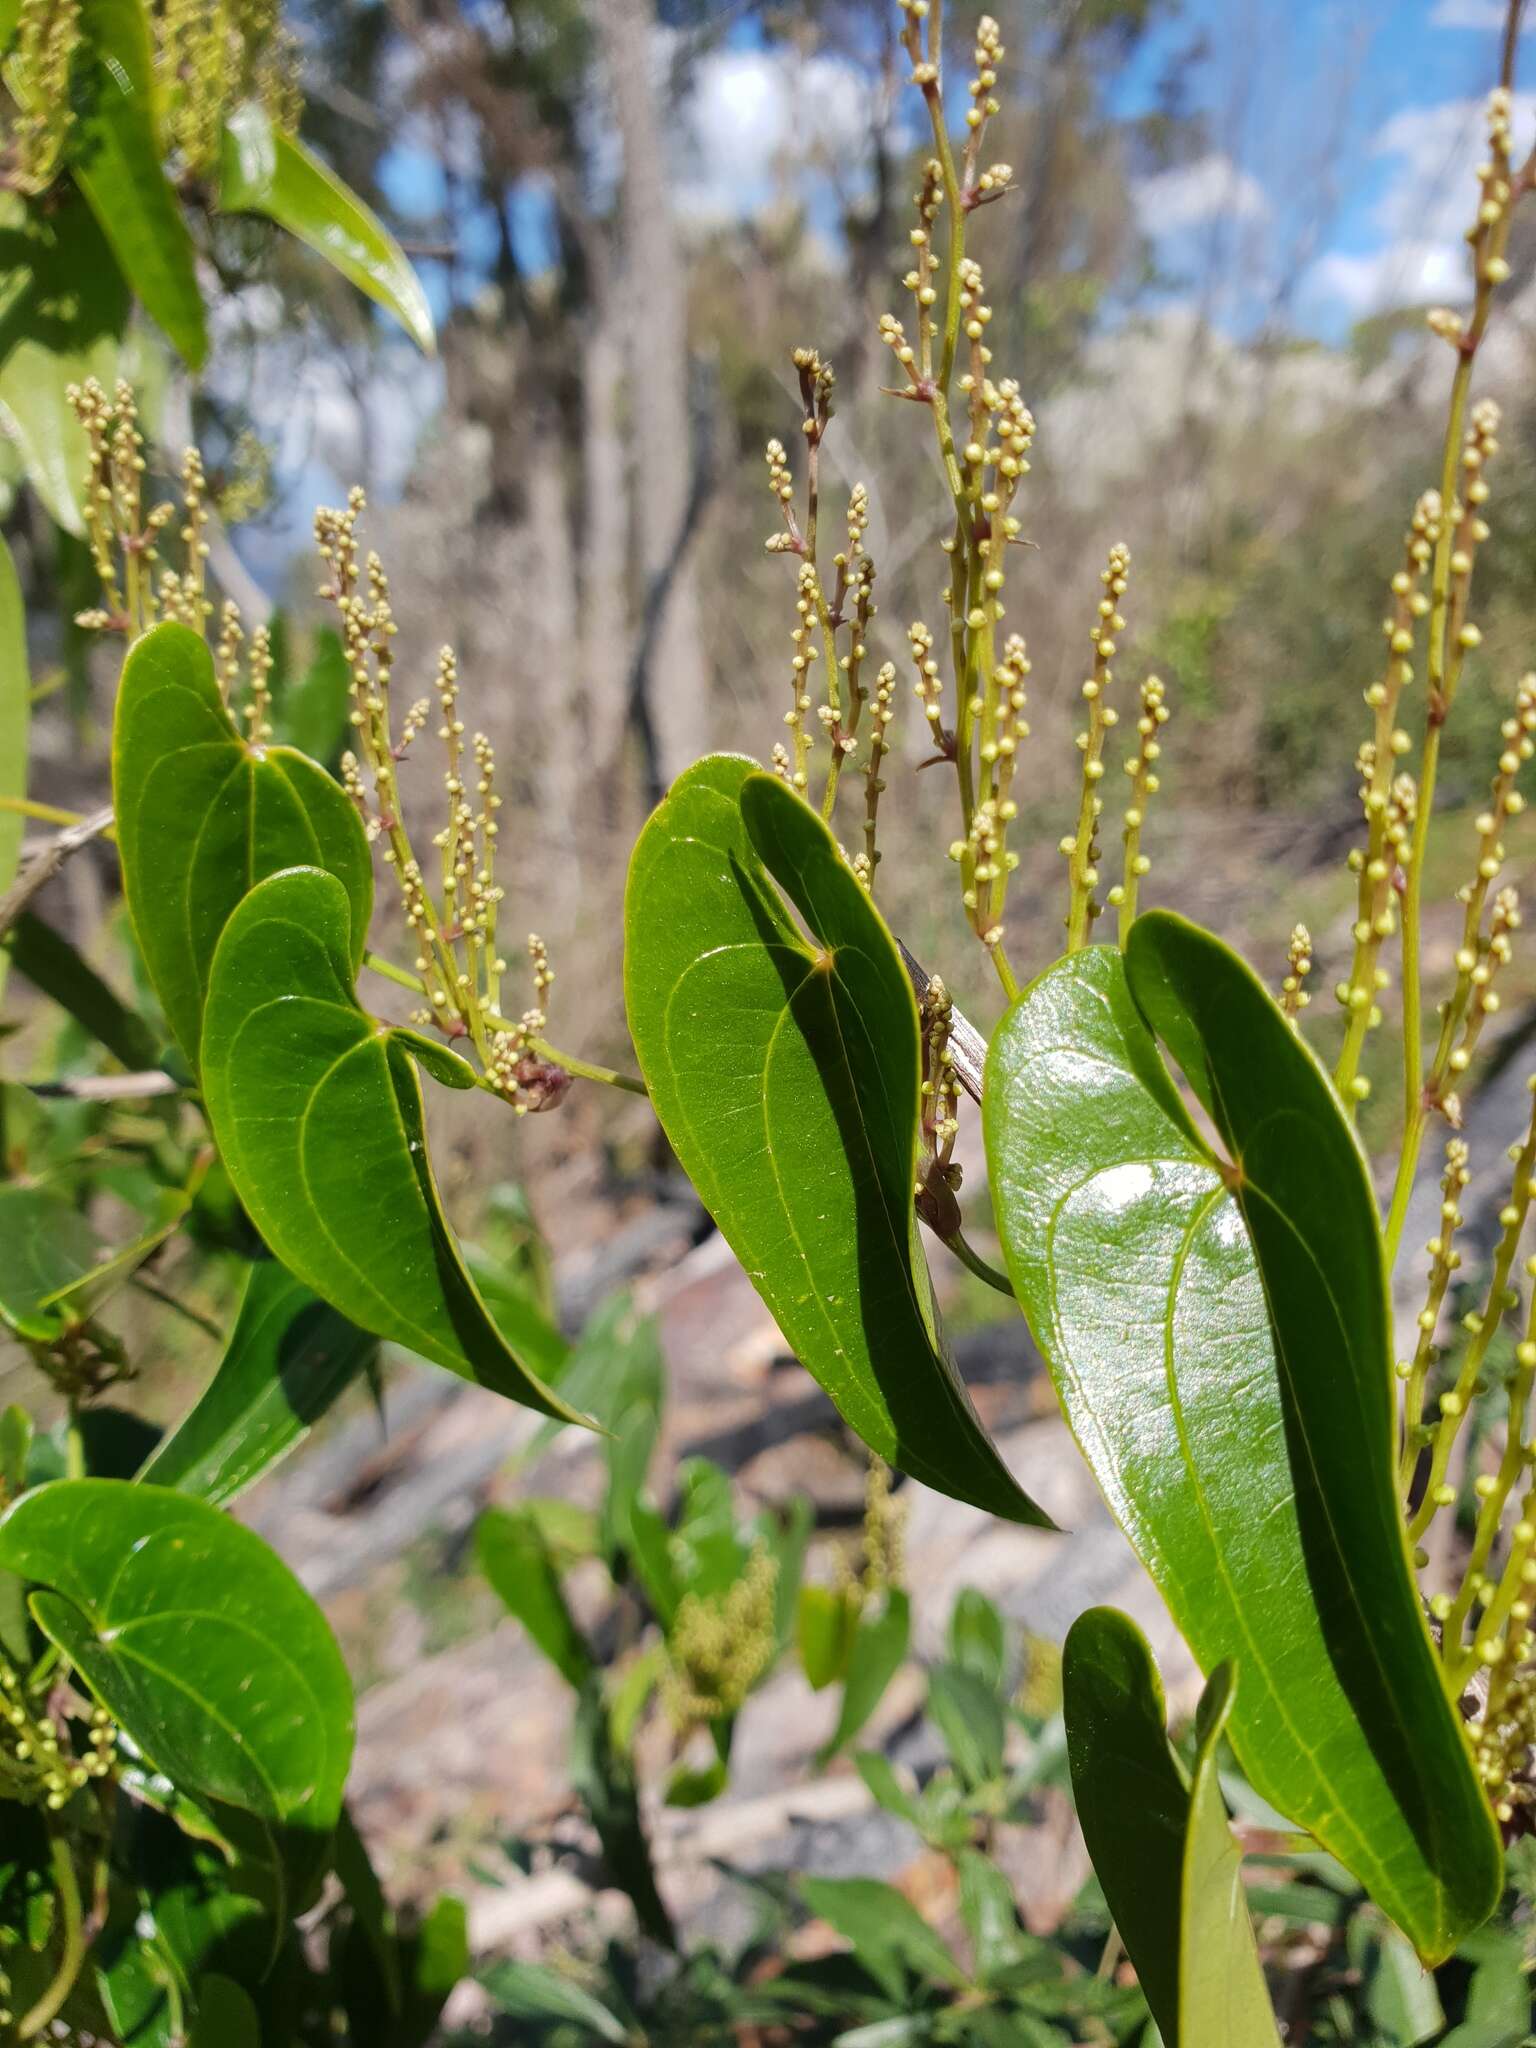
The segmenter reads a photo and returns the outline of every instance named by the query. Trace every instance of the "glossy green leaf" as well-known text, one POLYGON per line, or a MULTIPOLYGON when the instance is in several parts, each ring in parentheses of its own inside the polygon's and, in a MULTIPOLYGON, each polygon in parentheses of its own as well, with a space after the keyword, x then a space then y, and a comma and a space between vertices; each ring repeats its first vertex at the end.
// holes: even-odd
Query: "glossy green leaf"
POLYGON ((908 1822, 915 1829, 921 1829, 924 1816, 918 1800, 902 1781, 890 1760, 882 1753, 875 1751, 859 1751, 854 1758, 855 1767, 877 1804, 885 1811, 908 1822))
POLYGON ((797 1645, 804 1672, 813 1690, 819 1691, 844 1676, 859 1622, 860 1605, 856 1593, 842 1587, 811 1584, 802 1587, 797 1606, 797 1645))
POLYGON ((197 1069, 207 982, 215 947, 232 910, 257 881, 285 868, 311 863, 340 878, 349 905, 348 955, 353 971, 361 962, 372 904, 372 861, 361 821, 339 784, 305 757, 280 746, 253 747, 242 738, 220 696, 211 654, 199 635, 170 621, 145 634, 128 655, 119 688, 113 742, 113 786, 124 887, 141 952, 174 1034, 193 1069, 197 1069))
POLYGON ((805 1878, 796 1886, 810 1911, 825 1921, 850 1944, 859 1962, 897 1999, 906 1999, 909 1975, 921 1982, 936 1980, 961 1990, 967 1986, 967 1975, 942 1940, 905 1896, 892 1886, 870 1878, 805 1878))
POLYGON ((29 479, 50 516, 74 536, 84 533, 83 501, 89 457, 87 440, 67 396, 68 386, 94 375, 110 390, 120 369, 120 346, 130 306, 130 293, 88 204, 67 184, 42 201, 25 202, 15 193, 0 193, 0 407, 29 479))
POLYGON ((307 1436, 313 1425, 377 1357, 377 1341, 330 1307, 274 1259, 253 1266, 226 1347, 208 1387, 176 1428, 164 1437, 139 1476, 221 1506, 236 1498, 307 1436))
POLYGON ((345 1806, 338 1820, 332 1863, 353 1917, 353 1923, 365 1944, 383 2001, 391 2015, 400 2013, 403 2000, 400 1953, 395 1920, 364 1842, 345 1806))
POLYGON ((418 1061, 454 1086, 472 1086, 472 1070, 455 1055, 411 1032, 385 1027, 359 1006, 354 991, 348 895, 333 874, 299 867, 257 883, 229 918, 212 964, 202 1049, 205 1103, 230 1181, 275 1256, 350 1321, 513 1399, 566 1421, 583 1421, 508 1346, 477 1291, 443 1213, 426 1150, 418 1061))
POLYGON ((194 1991, 195 2017, 187 2042, 189 2048, 261 2048, 261 2031, 258 2011, 248 1993, 231 1978, 209 1973, 198 1981, 194 1991))
POLYGON ((0 1186, 0 1322, 25 1341, 50 1343, 80 1319, 54 1305, 60 1291, 76 1283, 97 1266, 103 1246, 85 1217, 61 1196, 45 1188, 11 1183, 0 1186))
POLYGON ((205 1502, 139 1483, 90 1479, 58 1482, 29 1491, 0 1518, 0 1564, 40 1588, 31 1599, 37 1621, 148 1757, 183 1791, 307 1833, 328 1833, 337 1819, 353 1740, 351 1685, 328 1625, 308 1594, 262 1539, 205 1502))
POLYGON ((1237 1690, 1233 1666, 1226 1663, 1213 1672, 1200 1702, 1182 1871, 1179 1966, 1179 2048, 1221 2043, 1230 2048, 1279 2048, 1279 2036, 1258 1955, 1241 1872, 1241 1851, 1231 1828, 1218 1780, 1219 1747, 1237 1690))
POLYGON ((630 1029, 654 1106, 678 1158, 799 1357, 856 1432, 883 1458, 931 1486, 1015 1520, 1049 1525, 1008 1474, 941 1345, 913 1209, 918 1127, 920 1047, 916 1003, 895 943, 824 825, 788 787, 739 756, 710 756, 683 774, 645 827, 632 857, 626 893, 625 989, 630 1029))
POLYGON ((1021 1927, 1011 1885, 1002 1870, 985 1855, 967 1847, 958 1857, 962 1916, 971 1942, 976 1979, 984 1985, 1021 1962, 1030 1953, 1030 1940, 1021 1927))
MULTIPOLYGON (((23 602, 14 563, 8 545, 0 537, 0 797, 22 800, 26 796, 30 719, 30 681, 23 602)), ((25 827, 21 813, 0 810, 0 897, 10 888, 18 869, 25 827)), ((0 991, 4 984, 5 958, 0 955, 0 991)))
MULTIPOLYGON (((543 1311, 528 1287, 501 1262, 488 1257, 477 1245, 465 1243, 462 1254, 479 1293, 506 1342, 540 1379, 551 1384, 562 1377, 571 1358, 571 1346, 543 1311)), ((566 1397, 580 1406, 580 1395, 567 1386, 566 1397)))
POLYGON ((315 633, 312 658, 303 673, 287 681, 281 691, 274 691, 273 723, 278 737, 326 768, 333 768, 350 739, 351 674, 341 637, 330 628, 321 628, 315 633))
POLYGON ((988 1051, 984 1114, 993 1197, 1011 1277, 1084 1455, 1205 1671, 1235 1657, 1244 1675, 1229 1731, 1241 1764, 1262 1796, 1330 1849, 1432 1961, 1494 1908, 1500 1889, 1499 1845, 1459 1727, 1443 1692, 1414 1586, 1394 1487, 1391 1350, 1376 1211, 1362 1155, 1323 1070, 1250 971, 1219 942, 1164 912, 1138 919, 1127 954, 1091 947, 1050 968, 1008 1011, 988 1051), (1160 1036, 1210 1113, 1234 1164, 1213 1154, 1186 1114, 1157 1046, 1160 1036))
POLYGON ((796 1495, 779 1514, 767 1509, 758 1519, 753 1532, 774 1557, 777 1569, 774 1591, 774 1633, 779 1652, 786 1650, 797 1633, 799 1599, 806 1557, 814 1527, 815 1511, 810 1499, 796 1495))
POLYGON ((1349 1963, 1361 1976, 1360 2002, 1373 2029, 1376 2048, 1415 2048, 1438 2037, 1447 2024, 1433 1975, 1426 1970, 1404 1935, 1378 1915, 1367 1910, 1354 1913, 1347 1926, 1346 1946, 1349 1963))
POLYGON ((515 2019, 574 2023, 599 2040, 622 2045, 633 2038, 624 2023, 570 1977, 538 1964, 510 1961, 495 1963, 480 1980, 495 2007, 515 2019))
POLYGON ((299 141, 275 130, 261 105, 251 102, 237 110, 225 123, 218 203, 225 212, 257 213, 272 220, 322 255, 339 273, 392 314, 426 354, 436 347, 431 312, 419 279, 393 237, 365 204, 299 141))
POLYGON ((1520 1932, 1506 1927, 1488 1927, 1475 1934, 1458 1948, 1458 1959, 1471 1964, 1473 1971, 1462 2019, 1443 2039, 1438 2048, 1521 2048, 1530 2038, 1533 2019, 1533 1999, 1520 1932))
POLYGON ((734 1500, 730 1476, 710 1460, 696 1457, 684 1460, 678 1470, 679 1509, 670 1547, 681 1591, 706 1600, 724 1595, 742 1574, 750 1552, 737 1531, 734 1500))
POLYGON ((437 1897, 412 1933, 403 1939, 404 2013, 392 2037, 391 2048, 419 2048, 431 2038, 436 2038, 437 2023, 448 1996, 468 1972, 470 1962, 467 1913, 463 1900, 448 1893, 437 1897))
POLYGON ((162 1049, 156 1034, 142 1017, 128 1007, 64 936, 30 911, 24 912, 0 942, 0 973, 6 958, 40 992, 48 996, 132 1073, 157 1067, 162 1049))
POLYGON ((729 1766, 727 1761, 717 1758, 708 1764, 699 1766, 678 1765, 668 1778, 663 1800, 667 1806, 680 1809, 694 1809, 710 1803, 723 1793, 729 1781, 729 1766))
POLYGON ((1063 1664, 1064 1706, 1074 1797, 1086 1844, 1117 1927, 1165 2041, 1182 2048, 1276 2048, 1277 2040, 1243 1894, 1236 1841, 1230 1832, 1216 1777, 1216 1747, 1230 1707, 1229 1672, 1213 1680, 1192 1782, 1168 1744, 1162 1688, 1147 1643, 1132 1622, 1114 1610, 1097 1607, 1080 1616, 1067 1636, 1063 1664))
POLYGON ((972 1791, 998 1778, 1002 1773, 1006 1723, 1002 1700, 996 1688, 965 1667, 948 1663, 935 1666, 928 1675, 928 1713, 939 1731, 957 1773, 972 1791))
POLYGON ((969 1671, 995 1692, 1003 1686, 1006 1669, 1006 1633, 1002 1615, 995 1603, 977 1589, 965 1587, 956 1597, 949 1624, 949 1656, 951 1662, 969 1671))
POLYGON ((33 1419, 26 1409, 13 1403, 0 1412, 0 1479, 8 1493, 15 1495, 24 1489, 29 1455, 34 1433, 33 1419))
POLYGON ((489 1509, 481 1516, 475 1533, 479 1563, 494 1591, 543 1653, 572 1687, 579 1690, 593 1675, 591 1653, 566 1604, 556 1567, 535 1521, 515 1511, 489 1509))
POLYGON ((147 313, 168 337, 190 369, 200 368, 207 352, 207 334, 192 241, 175 191, 164 172, 155 124, 152 44, 147 12, 141 0, 82 0, 81 21, 93 60, 71 169, 117 261, 147 313))
POLYGON ((891 1587, 885 1594, 879 1612, 872 1616, 866 1611, 859 1620, 847 1658, 839 1716, 831 1738, 819 1753, 818 1762, 822 1766, 852 1741, 865 1726, 906 1657, 910 1638, 910 1605, 907 1593, 891 1587))

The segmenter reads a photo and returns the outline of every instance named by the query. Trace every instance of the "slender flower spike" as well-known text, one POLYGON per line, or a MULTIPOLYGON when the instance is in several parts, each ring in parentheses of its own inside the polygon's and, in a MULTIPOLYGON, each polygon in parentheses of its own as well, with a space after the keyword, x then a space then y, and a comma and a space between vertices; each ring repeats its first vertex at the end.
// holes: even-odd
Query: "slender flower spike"
POLYGON ((1116 637, 1125 623, 1117 607, 1128 585, 1129 551, 1123 544, 1114 545, 1101 579, 1106 591, 1090 634, 1095 656, 1093 671, 1081 688, 1089 715, 1087 727, 1076 742, 1084 758, 1077 830, 1062 841, 1060 849, 1069 864, 1068 951, 1076 951, 1088 942, 1093 922, 1101 912, 1094 893, 1099 879, 1098 821, 1104 805, 1097 789, 1105 771, 1104 750, 1107 735, 1117 722, 1119 713, 1105 700, 1113 678, 1111 662, 1116 650, 1116 637))
POLYGON ((1123 948, 1136 915, 1140 881, 1150 870, 1150 858, 1141 851, 1141 836, 1150 801, 1161 786, 1157 765, 1161 755, 1161 732, 1170 715, 1163 681, 1152 674, 1142 684, 1137 753, 1123 765, 1132 785, 1123 828, 1123 880, 1109 891, 1108 902, 1118 908, 1120 942, 1123 948))
POLYGON ((1313 967, 1312 941, 1310 933, 1305 923, 1297 923, 1293 928, 1288 945, 1286 973, 1281 984, 1281 1007, 1294 1024, 1298 1022, 1300 1013, 1312 999, 1304 984, 1313 967))

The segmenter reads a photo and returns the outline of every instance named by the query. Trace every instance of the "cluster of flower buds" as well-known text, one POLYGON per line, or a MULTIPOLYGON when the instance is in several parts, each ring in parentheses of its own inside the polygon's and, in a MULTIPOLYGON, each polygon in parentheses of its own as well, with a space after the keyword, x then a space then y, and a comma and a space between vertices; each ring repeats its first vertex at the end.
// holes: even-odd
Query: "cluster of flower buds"
POLYGON ((1101 909, 1094 895, 1099 880, 1097 827, 1104 806, 1097 789, 1105 771, 1104 750, 1107 735, 1118 721, 1118 712, 1106 699, 1113 677, 1111 663, 1116 651, 1116 637, 1126 623, 1117 608, 1128 586, 1129 550, 1117 542, 1100 577, 1106 591, 1089 635, 1095 654, 1093 673, 1082 683, 1082 695, 1088 707, 1088 724, 1075 741, 1083 757, 1082 780, 1077 830, 1060 841, 1060 851, 1069 863, 1070 898, 1067 924, 1071 948, 1084 944, 1101 909))
POLYGON ((115 1724, 104 1708, 92 1710, 83 1746, 73 1748, 63 1741, 48 1708, 33 1703, 24 1679, 0 1657, 0 1784, 6 1797, 55 1812, 61 1810, 77 1791, 112 1772, 117 1740, 115 1724))
POLYGON ((697 1726, 733 1717, 774 1660, 778 1645, 774 1608, 779 1564, 760 1544, 753 1551, 741 1575, 722 1596, 706 1597, 690 1591, 679 1603, 666 1643, 667 1663, 661 1687, 663 1703, 675 1730, 682 1736, 697 1726))
POLYGON ((44 193, 59 175, 75 132, 77 97, 71 88, 73 66, 84 37, 81 0, 21 0, 13 18, 9 68, 18 87, 18 108, 11 126, 7 182, 18 192, 34 196, 44 193))
POLYGON ((354 745, 342 758, 342 779, 395 878, 425 1005, 411 1021, 473 1044, 486 1084, 521 1113, 550 1107, 564 1096, 572 1075, 542 1045, 547 990, 553 977, 542 940, 530 939, 536 1004, 519 1019, 507 1019, 501 1009, 501 983, 507 964, 498 951, 498 908, 505 893, 497 878, 500 799, 494 747, 485 733, 468 733, 460 708, 460 679, 453 649, 440 649, 431 696, 412 701, 394 738, 391 703, 396 628, 387 575, 376 553, 360 557, 356 528, 367 503, 361 489, 353 489, 344 508, 319 510, 315 519, 316 544, 328 575, 320 593, 337 608, 349 674, 354 745), (444 821, 432 837, 438 876, 430 885, 407 829, 398 770, 435 713, 443 763, 444 821))
POLYGON ((1288 942, 1286 972, 1281 982, 1280 995, 1282 1009, 1294 1023, 1312 999, 1305 983, 1313 968, 1313 943, 1309 928, 1299 921, 1293 928, 1288 942))

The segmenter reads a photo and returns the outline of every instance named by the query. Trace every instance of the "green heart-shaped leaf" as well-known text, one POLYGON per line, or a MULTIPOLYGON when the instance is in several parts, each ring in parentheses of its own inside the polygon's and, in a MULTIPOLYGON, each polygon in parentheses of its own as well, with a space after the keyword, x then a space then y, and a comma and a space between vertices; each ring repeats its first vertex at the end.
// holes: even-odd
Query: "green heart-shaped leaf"
POLYGON ((304 756, 281 746, 253 746, 242 738, 221 698, 210 653, 198 634, 171 621, 155 628, 135 645, 124 666, 116 708, 113 750, 114 801, 125 893, 144 960, 182 1051, 196 1069, 209 970, 216 944, 232 909, 258 880, 286 868, 313 863, 340 878, 350 907, 349 955, 354 970, 360 964, 372 905, 372 862, 361 820, 339 784, 304 756))
POLYGON ((161 1440, 139 1477, 223 1505, 237 1497, 306 1437, 314 1424, 377 1356, 377 1339, 340 1315, 274 1259, 252 1267, 236 1320, 212 1381, 175 1430, 161 1440))
POLYGON ((28 1491, 0 1520, 0 1564, 42 1589, 31 1596, 35 1618, 138 1745, 180 1790, 311 1834, 335 1825, 353 1743, 352 1689, 329 1626, 308 1594, 261 1538, 202 1501, 143 1483, 89 1479, 57 1482, 28 1491))
POLYGON ((231 914, 213 960, 202 1045, 204 1100, 230 1181, 271 1250, 291 1272, 354 1323, 528 1406, 567 1422, 584 1422, 509 1347, 481 1299, 444 1214, 427 1155, 417 1061, 451 1087, 473 1087, 474 1073, 462 1059, 411 1031, 386 1027, 360 1007, 353 988, 354 960, 347 893, 335 876, 313 868, 295 868, 258 883, 231 914))
POLYGON ((984 1093, 988 1161, 1008 1268, 1080 1446, 1205 1671, 1235 1657, 1243 1680, 1229 1730, 1240 1761, 1263 1797, 1324 1842, 1433 1961, 1491 1912, 1501 1890, 1499 1845, 1460 1728, 1442 1689, 1412 1577, 1393 1476, 1392 1356, 1376 1209, 1360 1148, 1322 1069, 1250 971, 1218 941, 1163 912, 1135 924, 1127 956, 1096 946, 1057 962, 1008 1011, 989 1049, 984 1093), (1207 1107, 1230 1154, 1218 1159, 1195 1129, 1161 1060, 1154 1027, 1207 1107))
POLYGON ((263 214, 315 250, 355 286, 394 315, 424 353, 433 353, 435 340, 431 311, 419 278, 392 235, 358 197, 298 140, 276 131, 263 107, 253 101, 237 110, 225 124, 218 201, 224 211, 263 214))
POLYGON ((82 0, 81 23, 92 58, 86 108, 71 168, 122 270, 151 318, 161 327, 190 369, 200 368, 207 351, 206 327, 192 241, 175 191, 163 170, 155 125, 153 53, 147 12, 141 0, 82 0))
POLYGON ((1064 1712, 1074 1795, 1089 1855, 1164 2041, 1184 2048, 1276 2048, 1278 2036, 1261 1969, 1241 1878, 1240 1859, 1217 1780, 1217 1748, 1235 1696, 1231 1666, 1218 1667, 1202 1699, 1194 1773, 1188 1777, 1167 1740, 1163 1691, 1149 1647, 1133 1622, 1113 1609, 1095 1608, 1080 1616, 1068 1634, 1063 1657, 1064 1712))
POLYGON ((799 1357, 859 1436, 889 1462, 936 1489, 1018 1521, 1051 1526, 1006 1471, 941 1343, 914 1215, 920 1084, 919 1022, 914 995, 893 940, 823 823, 794 792, 741 756, 709 756, 682 775, 644 828, 631 862, 626 895, 625 987, 630 1029, 655 1109, 681 1164, 799 1357))

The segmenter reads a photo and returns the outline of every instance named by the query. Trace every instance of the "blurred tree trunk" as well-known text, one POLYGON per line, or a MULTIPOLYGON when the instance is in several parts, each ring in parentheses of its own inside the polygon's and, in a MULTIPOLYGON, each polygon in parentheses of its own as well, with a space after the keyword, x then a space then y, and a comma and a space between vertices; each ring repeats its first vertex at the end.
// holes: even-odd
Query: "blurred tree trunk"
POLYGON ((607 65, 623 153, 622 208, 631 413, 640 571, 648 591, 666 581, 666 595, 644 686, 660 779, 667 783, 708 747, 709 691, 696 582, 688 562, 674 559, 685 536, 692 481, 686 281, 674 229, 653 66, 655 19, 651 0, 588 0, 607 65))
POLYGON ((541 741, 538 784, 542 842, 555 857, 542 865, 539 914, 547 931, 565 936, 572 923, 582 881, 578 860, 589 753, 583 718, 572 714, 571 693, 579 686, 578 565, 573 536, 565 435, 557 406, 547 402, 535 405, 526 446, 526 526, 533 568, 528 595, 537 601, 533 626, 535 662, 520 666, 519 684, 537 709, 519 718, 525 735, 538 734, 541 741))
POLYGON ((581 414, 581 499, 584 517, 581 565, 581 661, 587 746, 592 760, 602 769, 614 761, 622 741, 627 708, 625 695, 631 638, 627 630, 627 572, 629 541, 628 485, 622 415, 625 348, 622 312, 605 263, 602 276, 592 273, 592 308, 583 351, 581 414))

